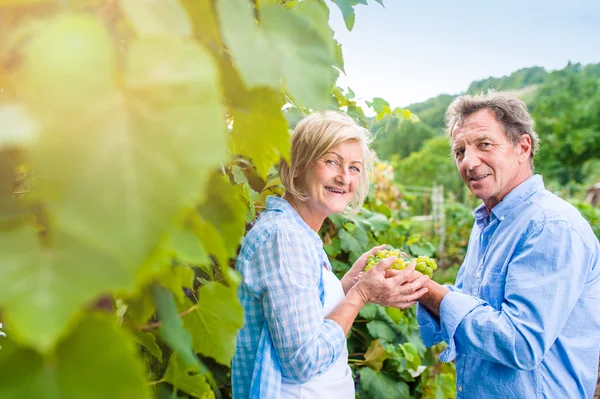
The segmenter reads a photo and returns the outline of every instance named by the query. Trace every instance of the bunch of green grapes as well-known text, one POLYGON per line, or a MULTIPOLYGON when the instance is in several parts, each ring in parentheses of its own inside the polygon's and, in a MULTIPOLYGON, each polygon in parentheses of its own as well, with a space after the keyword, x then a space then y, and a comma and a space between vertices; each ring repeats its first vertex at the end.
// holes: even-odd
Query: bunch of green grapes
POLYGON ((428 256, 421 256, 408 260, 406 254, 398 249, 393 249, 387 250, 379 250, 376 255, 369 256, 365 270, 367 271, 381 260, 393 256, 397 257, 393 264, 391 266, 392 269, 403 270, 407 267, 410 262, 415 261, 416 265, 415 270, 430 277, 433 277, 433 271, 437 269, 436 261, 428 256))

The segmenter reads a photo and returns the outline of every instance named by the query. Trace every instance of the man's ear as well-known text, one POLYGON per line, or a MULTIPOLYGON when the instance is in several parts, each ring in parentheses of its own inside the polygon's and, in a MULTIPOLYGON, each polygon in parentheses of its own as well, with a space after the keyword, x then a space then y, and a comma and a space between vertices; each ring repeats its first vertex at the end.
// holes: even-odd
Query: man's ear
POLYGON ((517 147, 519 150, 519 161, 522 162, 529 161, 529 159, 533 150, 531 137, 527 134, 522 134, 519 143, 518 142, 517 147))

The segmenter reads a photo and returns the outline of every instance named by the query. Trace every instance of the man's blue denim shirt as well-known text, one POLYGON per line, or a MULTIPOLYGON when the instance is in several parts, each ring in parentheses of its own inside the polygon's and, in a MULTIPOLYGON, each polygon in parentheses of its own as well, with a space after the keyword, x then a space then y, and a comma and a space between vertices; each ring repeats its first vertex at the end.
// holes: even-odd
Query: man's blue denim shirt
POLYGON ((456 284, 441 302, 439 321, 420 305, 417 313, 423 339, 427 347, 445 340, 449 347, 439 356, 444 362, 456 359, 457 398, 592 398, 596 384, 600 351, 600 245, 587 222, 574 207, 545 189, 541 176, 535 175, 514 189, 488 213, 483 205, 474 211, 475 220, 465 260, 458 274, 456 284))

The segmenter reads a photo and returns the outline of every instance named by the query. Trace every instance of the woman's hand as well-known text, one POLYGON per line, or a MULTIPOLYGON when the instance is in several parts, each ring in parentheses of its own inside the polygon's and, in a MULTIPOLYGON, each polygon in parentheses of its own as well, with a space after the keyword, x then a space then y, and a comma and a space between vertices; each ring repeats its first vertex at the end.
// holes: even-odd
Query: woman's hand
POLYGON ((355 284, 359 277, 359 273, 363 272, 367 264, 368 257, 377 253, 377 251, 385 249, 386 245, 385 244, 378 246, 374 247, 369 251, 361 255, 346 274, 342 277, 341 281, 343 289, 346 295, 350 289, 355 284))
POLYGON ((430 278, 415 271, 415 263, 411 262, 405 270, 388 270, 396 258, 390 257, 382 260, 362 275, 351 289, 353 295, 360 297, 363 303, 376 303, 383 306, 388 306, 405 309, 415 304, 419 298, 428 292, 428 288, 423 286, 430 278))

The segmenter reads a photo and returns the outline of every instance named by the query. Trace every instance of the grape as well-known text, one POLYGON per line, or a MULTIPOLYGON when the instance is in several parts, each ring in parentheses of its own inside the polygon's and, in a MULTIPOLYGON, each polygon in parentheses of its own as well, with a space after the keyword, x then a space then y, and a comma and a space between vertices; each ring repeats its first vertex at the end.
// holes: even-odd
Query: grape
POLYGON ((393 256, 398 257, 391 266, 392 269, 403 270, 407 267, 410 262, 415 261, 416 265, 415 270, 431 278, 433 275, 433 271, 437 270, 437 265, 436 261, 428 256, 419 256, 416 258, 408 259, 406 254, 397 249, 391 248, 377 251, 376 255, 369 256, 365 270, 366 271, 376 265, 381 260, 393 256))

